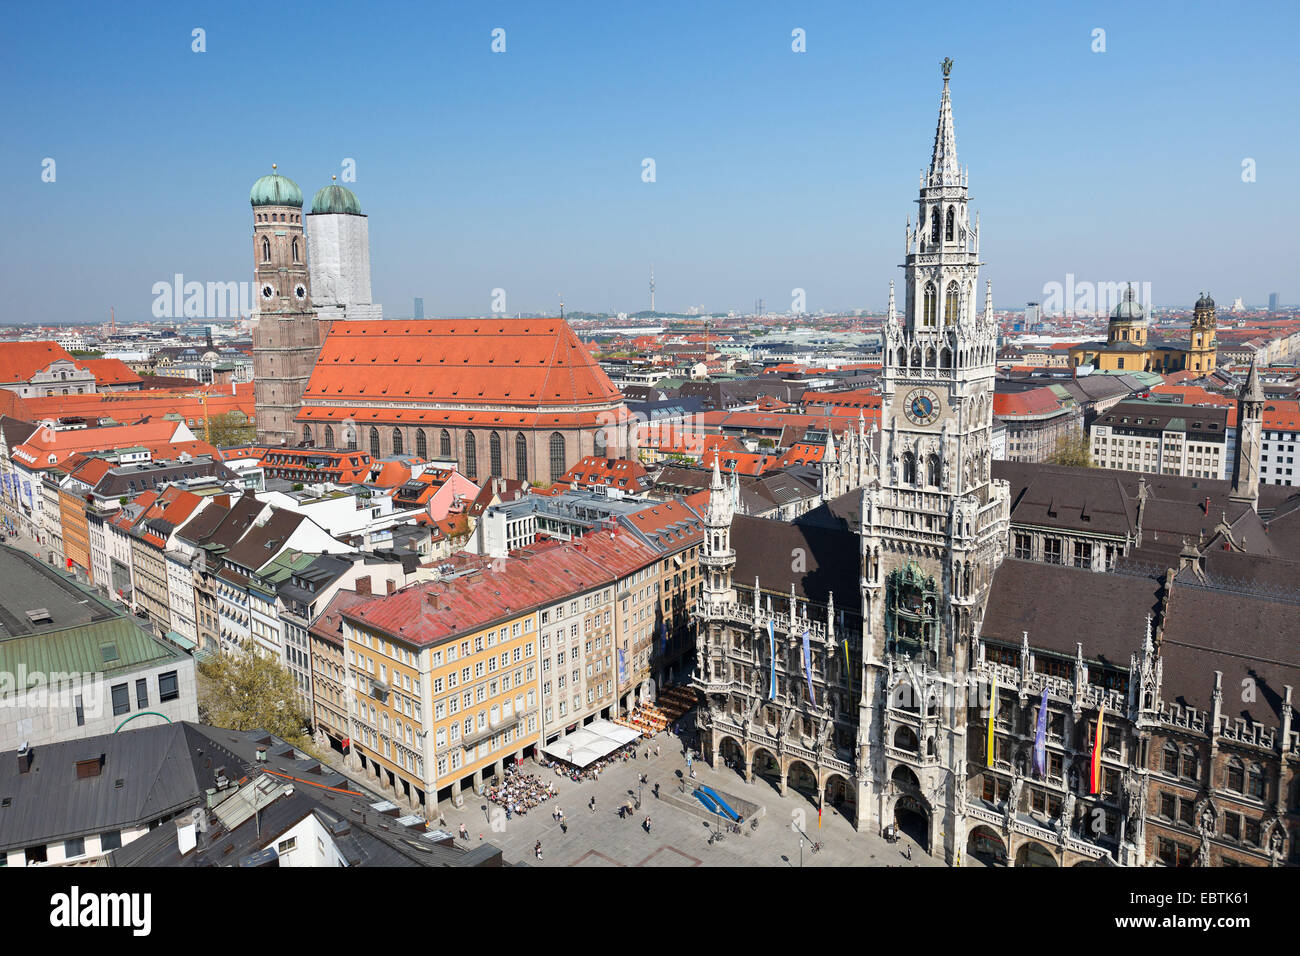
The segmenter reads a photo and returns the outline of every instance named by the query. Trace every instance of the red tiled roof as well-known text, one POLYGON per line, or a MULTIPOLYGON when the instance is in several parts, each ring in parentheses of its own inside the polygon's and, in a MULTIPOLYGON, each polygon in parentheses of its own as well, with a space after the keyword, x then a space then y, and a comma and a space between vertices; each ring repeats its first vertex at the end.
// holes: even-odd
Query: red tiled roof
POLYGON ((1006 393, 994 392, 994 412, 1001 418, 1046 414, 1060 409, 1060 402, 1057 396, 1050 388, 1044 387, 1015 393, 1006 393))
POLYGON ((1293 431, 1300 430, 1300 401, 1286 400, 1273 400, 1266 402, 1263 411, 1263 428, 1293 431))
POLYGON ((102 358, 98 359, 83 359, 76 362, 79 367, 91 372, 94 376, 98 385, 103 386, 138 384, 142 382, 141 377, 133 371, 122 360, 114 358, 102 358))
POLYGON ((415 402, 458 404, 546 406, 603 405, 621 401, 621 395, 564 321, 543 318, 519 319, 490 319, 334 322, 328 334, 304 394, 304 403, 321 400, 383 404, 415 402))
POLYGON ((36 373, 58 360, 76 361, 63 347, 52 341, 40 341, 38 342, 10 342, 0 343, 0 382, 10 383, 27 381, 36 373))

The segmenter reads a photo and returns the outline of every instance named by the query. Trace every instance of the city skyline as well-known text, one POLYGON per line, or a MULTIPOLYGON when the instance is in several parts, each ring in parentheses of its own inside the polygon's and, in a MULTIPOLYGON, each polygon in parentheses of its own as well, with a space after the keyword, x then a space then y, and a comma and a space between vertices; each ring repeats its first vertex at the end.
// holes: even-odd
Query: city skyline
MULTIPOLYGON (((1150 282, 1157 306, 1189 306, 1203 288, 1224 302, 1298 298, 1275 239, 1297 210, 1272 187, 1296 145, 1295 129, 1272 120, 1286 110, 1282 29, 1234 46, 1250 27, 1200 10, 1171 20, 1102 6, 1070 21, 951 10, 931 40, 905 53, 882 41, 905 23, 900 13, 872 23, 856 10, 758 11, 743 22, 669 6, 647 25, 618 14, 594 27, 580 11, 547 18, 519 6, 485 13, 395 14, 380 35, 358 25, 348 38, 360 71, 324 83, 312 77, 312 43, 303 46, 301 73, 277 82, 257 68, 281 40, 237 26, 251 7, 211 16, 126 14, 111 26, 95 13, 58 26, 20 12, 8 18, 29 39, 7 64, 18 94, 4 106, 13 138, 3 157, 16 220, 28 224, 4 240, 15 320, 45 324, 102 321, 111 306, 124 323, 149 317, 154 285, 179 273, 199 282, 252 282, 246 188, 274 162, 310 196, 337 174, 355 191, 370 222, 375 298, 397 317, 421 296, 428 315, 488 315, 496 289, 504 289, 506 313, 555 312, 562 293, 568 311, 633 312, 648 309, 651 262, 663 312, 750 310, 760 297, 772 312, 790 312, 795 289, 803 289, 806 311, 883 310, 911 204, 898 200, 922 168, 941 58, 953 57, 953 111, 976 210, 984 211, 984 255, 998 308, 1019 308, 1071 274, 1085 283, 1150 282), (75 67, 51 76, 42 68, 70 29, 84 52, 75 67), (114 109, 96 108, 95 70, 115 72, 114 109), (1189 52, 1212 35, 1222 52, 1211 67, 1189 52), (77 267, 51 286, 52 264, 69 258, 77 267), (419 39, 431 37, 439 60, 418 57, 419 39), (643 182, 644 159, 654 159, 655 182, 643 182), (1244 161, 1254 160, 1255 182, 1243 182, 1244 161), (408 25, 393 42, 393 18, 408 25), (506 50, 492 52, 498 27, 506 50)), ((309 37, 313 16, 285 13, 309 37)))

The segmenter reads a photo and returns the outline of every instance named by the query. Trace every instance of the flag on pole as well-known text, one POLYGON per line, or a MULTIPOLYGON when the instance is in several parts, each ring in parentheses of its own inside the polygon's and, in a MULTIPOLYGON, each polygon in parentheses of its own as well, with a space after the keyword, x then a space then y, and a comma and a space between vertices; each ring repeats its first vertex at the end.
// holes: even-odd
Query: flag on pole
POLYGON ((1034 747, 1034 766, 1038 776, 1045 776, 1045 768, 1046 748, 1045 744, 1047 720, 1047 689, 1045 685, 1041 697, 1038 716, 1036 737, 1034 747))
POLYGON ((822 802, 823 801, 819 800, 818 807, 818 828, 820 831, 822 824, 822 802))
POLYGON ((805 672, 809 693, 809 699, 813 706, 816 706, 815 690, 811 678, 811 662, 810 639, 810 631, 806 628, 802 637, 803 659, 805 672))
POLYGON ((1096 732, 1091 764, 1090 785, 1090 794, 1097 794, 1100 790, 1100 760, 1103 746, 1104 702, 1099 709, 1096 732))
POLYGON ((996 692, 996 675, 992 675, 990 682, 986 752, 986 766, 993 766, 995 753, 994 724, 997 697, 996 692))
POLYGON ((773 620, 770 616, 768 622, 771 674, 769 699, 774 700, 776 687, 775 660, 775 644, 773 620))
POLYGON ((852 679, 852 671, 849 654, 847 639, 844 639, 843 643, 846 666, 846 673, 849 677, 850 683, 852 679))

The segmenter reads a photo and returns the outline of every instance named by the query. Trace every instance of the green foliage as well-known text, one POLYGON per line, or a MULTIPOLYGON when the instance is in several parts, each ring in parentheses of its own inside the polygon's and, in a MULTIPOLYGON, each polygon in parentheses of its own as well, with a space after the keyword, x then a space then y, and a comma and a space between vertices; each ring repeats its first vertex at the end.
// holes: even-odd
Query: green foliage
POLYGON ((210 725, 237 730, 263 729, 304 750, 309 748, 308 717, 301 709, 294 678, 285 666, 277 660, 254 650, 250 641, 231 653, 214 653, 202 659, 198 667, 199 701, 200 720, 210 725))
POLYGON ((1091 454, 1089 437, 1086 432, 1072 430, 1059 438, 1052 453, 1047 459, 1048 463, 1081 467, 1094 467, 1091 454))
POLYGON ((207 429, 195 428, 196 437, 202 438, 219 447, 226 447, 252 443, 255 439, 255 426, 249 423, 247 417, 241 412, 230 412, 210 416, 207 429))

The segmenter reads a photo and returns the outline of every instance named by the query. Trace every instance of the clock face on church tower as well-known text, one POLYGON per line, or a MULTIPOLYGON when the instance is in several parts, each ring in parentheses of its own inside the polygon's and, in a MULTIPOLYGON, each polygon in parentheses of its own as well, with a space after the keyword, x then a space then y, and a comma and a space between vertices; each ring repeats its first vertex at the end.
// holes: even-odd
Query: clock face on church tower
POLYGON ((269 300, 275 295, 275 289, 270 283, 262 285, 261 294, 264 299, 269 300))
POLYGON ((928 426, 934 423, 939 417, 941 409, 941 399, 932 391, 925 388, 918 388, 911 391, 904 399, 904 413, 906 417, 912 424, 920 426, 928 426))

